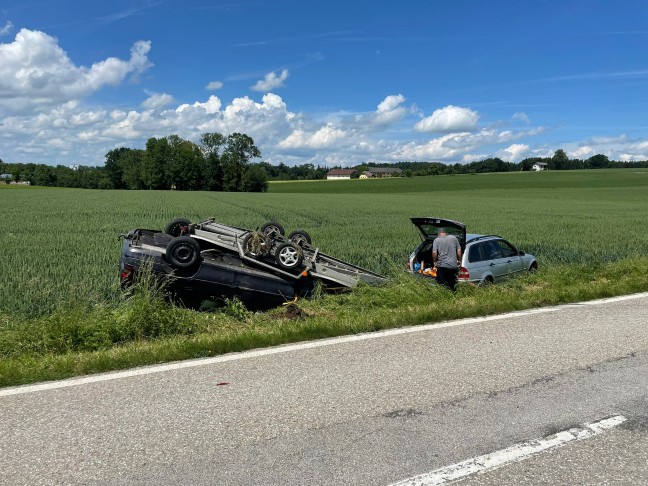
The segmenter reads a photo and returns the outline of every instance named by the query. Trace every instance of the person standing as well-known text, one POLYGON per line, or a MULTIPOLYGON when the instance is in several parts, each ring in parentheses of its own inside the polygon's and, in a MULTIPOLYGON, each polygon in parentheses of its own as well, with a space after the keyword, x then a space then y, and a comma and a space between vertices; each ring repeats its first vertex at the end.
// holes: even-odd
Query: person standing
POLYGON ((462 254, 460 243, 454 235, 449 235, 444 228, 439 228, 437 237, 433 243, 432 254, 433 262, 437 269, 437 273, 436 280, 438 284, 445 286, 454 292, 456 289, 458 270, 462 254))

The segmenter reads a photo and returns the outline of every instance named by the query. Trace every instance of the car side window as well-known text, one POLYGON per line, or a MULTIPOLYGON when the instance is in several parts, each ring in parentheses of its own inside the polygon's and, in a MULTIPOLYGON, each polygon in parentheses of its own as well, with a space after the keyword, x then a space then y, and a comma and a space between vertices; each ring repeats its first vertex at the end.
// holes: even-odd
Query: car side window
POLYGON ((507 242, 503 240, 498 240, 497 243, 498 243, 502 253, 502 257, 506 258, 510 257, 517 256, 517 251, 507 242))
POLYGON ((483 250, 484 260, 493 260, 497 259, 502 258, 502 253, 500 247, 496 241, 488 241, 483 243, 484 247, 483 250))
POLYGON ((483 245, 481 244, 474 244, 476 245, 472 245, 469 251, 468 258, 469 262, 474 263, 479 262, 484 260, 482 253, 482 249, 483 245))

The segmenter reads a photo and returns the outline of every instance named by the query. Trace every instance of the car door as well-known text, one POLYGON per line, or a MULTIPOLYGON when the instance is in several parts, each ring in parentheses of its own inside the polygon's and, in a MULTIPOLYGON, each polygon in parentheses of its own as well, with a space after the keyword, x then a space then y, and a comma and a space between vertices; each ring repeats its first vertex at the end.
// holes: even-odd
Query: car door
POLYGON ((482 282, 486 276, 490 275, 492 270, 485 258, 484 243, 473 243, 475 244, 469 245, 467 259, 467 267, 470 276, 470 280, 474 282, 482 282))
POLYGON ((501 253, 503 259, 506 259, 507 267, 507 276, 513 276, 523 270, 522 263, 519 253, 515 247, 505 240, 498 240, 497 242, 500 248, 501 253))
POLYGON ((484 260, 484 264, 488 266, 495 282, 508 278, 509 269, 508 258, 504 258, 498 240, 490 240, 482 243, 482 249, 484 260))

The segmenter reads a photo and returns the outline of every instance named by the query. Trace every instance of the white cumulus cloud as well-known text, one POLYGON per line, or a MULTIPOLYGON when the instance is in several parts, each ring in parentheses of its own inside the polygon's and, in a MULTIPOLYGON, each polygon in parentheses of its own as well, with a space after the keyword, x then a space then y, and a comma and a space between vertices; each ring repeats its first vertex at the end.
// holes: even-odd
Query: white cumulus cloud
POLYGON ((407 111, 403 104, 407 99, 401 94, 396 95, 389 95, 379 104, 373 118, 373 123, 380 125, 389 124, 402 118, 407 114, 407 111))
POLYGON ((271 91, 275 89, 283 87, 285 81, 288 77, 289 73, 287 69, 283 69, 278 76, 275 72, 271 72, 265 75, 263 80, 259 80, 251 89, 255 91, 266 92, 271 91))
POLYGON ((503 150, 498 156, 502 159, 506 161, 517 162, 525 158, 530 149, 529 145, 525 144, 512 144, 503 150))
POLYGON ((212 81, 208 83, 205 89, 211 91, 213 91, 221 89, 224 85, 221 81, 212 81))
POLYGON ((512 119, 517 121, 521 121, 527 124, 529 124, 531 121, 529 117, 526 113, 522 112, 517 112, 512 115, 512 119))
POLYGON ((344 131, 335 127, 331 124, 327 124, 314 132, 310 133, 300 129, 295 130, 286 138, 278 143, 278 148, 283 149, 322 149, 334 147, 339 144, 345 139, 346 135, 344 131))
POLYGON ((170 95, 165 93, 153 93, 142 103, 142 107, 147 110, 156 110, 164 107, 169 105, 174 102, 174 98, 170 95))
POLYGON ((148 41, 138 41, 131 47, 131 56, 129 60, 123 60, 113 57, 94 63, 91 67, 76 66, 54 38, 42 32, 25 29, 21 29, 16 36, 14 42, 0 44, 0 106, 13 111, 29 110, 38 107, 63 103, 76 99, 80 99, 106 86, 116 86, 129 75, 143 72, 152 65, 146 56, 152 47, 148 41))
POLYGON ((415 130, 422 132, 434 133, 470 131, 476 129, 479 118, 479 114, 471 109, 452 105, 449 105, 443 108, 435 110, 432 115, 424 118, 417 122, 414 126, 415 130))
POLYGON ((0 27, 0 36, 3 36, 8 35, 12 32, 13 28, 13 24, 11 21, 7 21, 3 27, 0 27))

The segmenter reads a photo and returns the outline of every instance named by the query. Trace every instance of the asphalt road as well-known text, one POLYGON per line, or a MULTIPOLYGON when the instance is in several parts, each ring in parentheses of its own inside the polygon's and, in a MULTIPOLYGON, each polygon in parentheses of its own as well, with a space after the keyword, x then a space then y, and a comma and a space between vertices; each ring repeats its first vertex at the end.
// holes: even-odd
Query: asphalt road
POLYGON ((156 485, 249 484, 385 485, 518 443, 621 413, 629 420, 611 431, 465 480, 464 484, 646 484, 648 473, 648 294, 610 302, 569 306, 485 319, 475 319, 257 352, 235 354, 220 358, 31 387, 0 390, 0 485, 69 484, 156 485))

